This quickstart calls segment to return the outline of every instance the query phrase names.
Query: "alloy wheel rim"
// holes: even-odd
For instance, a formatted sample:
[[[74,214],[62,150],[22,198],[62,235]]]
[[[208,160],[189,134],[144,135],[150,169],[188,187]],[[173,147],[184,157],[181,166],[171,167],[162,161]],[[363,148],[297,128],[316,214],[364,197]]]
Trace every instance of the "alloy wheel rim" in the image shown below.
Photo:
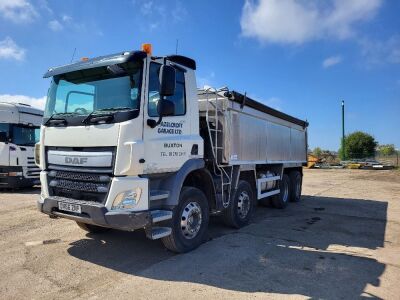
[[[242,191],[239,196],[238,198],[238,202],[237,207],[239,217],[242,219],[246,218],[250,210],[250,199],[249,195],[246,191]]]
[[[181,224],[181,230],[184,237],[188,239],[192,239],[197,235],[200,230],[202,222],[202,214],[200,205],[196,202],[189,202],[185,207],[182,212],[180,226]]]

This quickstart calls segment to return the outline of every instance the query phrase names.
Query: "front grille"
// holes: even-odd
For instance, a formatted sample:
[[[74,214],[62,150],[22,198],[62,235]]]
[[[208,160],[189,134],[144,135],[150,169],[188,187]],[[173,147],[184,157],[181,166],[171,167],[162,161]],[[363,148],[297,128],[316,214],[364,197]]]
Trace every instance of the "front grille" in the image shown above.
[[[94,167],[74,166],[55,164],[50,164],[47,162],[49,193],[50,196],[62,197],[70,199],[100,203],[105,203],[112,179],[115,154],[115,147],[73,147],[46,147],[46,153],[51,150],[56,151],[63,151],[68,153],[72,156],[78,152],[111,152],[113,157],[112,161],[112,165]]]
[[[77,173],[71,172],[61,171],[57,170],[59,171],[51,171],[49,176],[53,177],[63,179],[80,181],[97,182],[109,182],[111,177],[107,175],[87,173]]]
[[[102,193],[107,192],[107,186],[108,185],[89,182],[82,182],[66,180],[60,180],[54,179],[56,180],[51,180],[50,185],[50,186],[55,187],[61,189],[74,190],[86,192],[97,193]]]
[[[56,196],[79,200],[92,201],[102,203],[106,200],[107,195],[111,181],[111,177],[105,174],[102,175],[87,173],[69,172],[65,171],[51,170],[48,173],[49,190],[50,196]]]
[[[40,170],[36,165],[33,157],[28,157],[27,160],[27,168],[25,173],[24,176],[28,178],[39,178],[40,172]]]

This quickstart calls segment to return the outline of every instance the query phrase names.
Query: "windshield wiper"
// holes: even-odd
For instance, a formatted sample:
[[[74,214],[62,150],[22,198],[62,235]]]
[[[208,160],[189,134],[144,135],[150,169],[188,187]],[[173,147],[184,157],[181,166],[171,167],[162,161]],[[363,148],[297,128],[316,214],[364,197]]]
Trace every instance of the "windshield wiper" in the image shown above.
[[[96,123],[100,121],[102,121],[106,122],[111,121],[114,117],[114,112],[125,110],[136,110],[136,109],[128,107],[116,107],[114,108],[108,108],[98,109],[91,112],[87,117],[82,120],[82,123],[87,124],[90,122],[94,122]]]
[[[63,123],[67,124],[68,123],[66,119],[62,117],[57,117],[60,116],[64,116],[75,115],[78,113],[53,113],[49,118],[44,124],[45,126],[50,124],[55,123],[59,124]]]
[[[136,110],[135,108],[127,107],[114,107],[112,108],[106,108],[95,110],[94,112],[110,111],[115,112],[113,111],[129,110]]]

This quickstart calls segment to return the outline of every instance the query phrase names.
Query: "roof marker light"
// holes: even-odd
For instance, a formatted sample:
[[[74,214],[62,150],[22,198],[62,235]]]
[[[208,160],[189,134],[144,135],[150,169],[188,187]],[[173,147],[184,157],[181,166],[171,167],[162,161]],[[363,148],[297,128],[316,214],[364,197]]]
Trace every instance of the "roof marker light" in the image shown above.
[[[152,45],[148,43],[144,43],[141,48],[143,49],[141,50],[150,55],[152,55]]]
[[[82,56],[81,61],[87,61],[90,59],[87,57],[83,57]]]

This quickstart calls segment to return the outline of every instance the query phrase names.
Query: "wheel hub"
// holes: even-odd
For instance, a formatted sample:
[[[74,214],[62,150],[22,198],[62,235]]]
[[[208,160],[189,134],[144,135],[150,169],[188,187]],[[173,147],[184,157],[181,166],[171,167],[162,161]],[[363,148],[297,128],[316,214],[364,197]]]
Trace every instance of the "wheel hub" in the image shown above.
[[[185,238],[190,239],[194,238],[198,233],[201,227],[202,220],[202,216],[201,209],[198,203],[196,202],[191,202],[186,205],[182,212],[181,219],[181,229],[182,233]]]
[[[242,191],[239,196],[238,198],[238,202],[237,207],[239,217],[243,219],[247,216],[250,210],[250,199],[249,195],[246,191]]]

